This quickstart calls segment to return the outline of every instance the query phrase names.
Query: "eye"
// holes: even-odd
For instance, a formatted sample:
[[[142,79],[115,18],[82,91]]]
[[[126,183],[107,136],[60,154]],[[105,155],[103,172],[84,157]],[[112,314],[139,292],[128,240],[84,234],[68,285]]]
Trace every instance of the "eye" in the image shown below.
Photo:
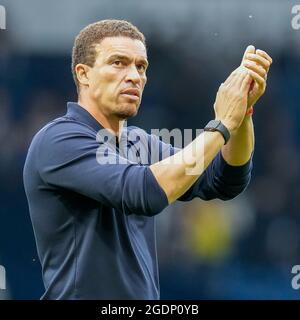
[[[119,60],[115,60],[113,63],[113,65],[117,66],[121,66],[122,64],[123,63]]]
[[[141,64],[139,64],[138,66],[137,64],[137,69],[140,71],[145,72],[146,68],[145,65]]]

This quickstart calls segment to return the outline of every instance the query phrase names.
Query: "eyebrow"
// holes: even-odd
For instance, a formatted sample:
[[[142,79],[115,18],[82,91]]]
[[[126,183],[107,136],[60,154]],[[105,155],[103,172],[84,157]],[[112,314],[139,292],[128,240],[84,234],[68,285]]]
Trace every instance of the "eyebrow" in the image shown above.
[[[109,62],[116,59],[124,61],[129,61],[131,60],[129,56],[121,54],[114,54],[110,56],[109,56],[107,60]],[[137,59],[139,60],[147,67],[149,64],[147,60],[143,58],[139,58],[141,59]]]

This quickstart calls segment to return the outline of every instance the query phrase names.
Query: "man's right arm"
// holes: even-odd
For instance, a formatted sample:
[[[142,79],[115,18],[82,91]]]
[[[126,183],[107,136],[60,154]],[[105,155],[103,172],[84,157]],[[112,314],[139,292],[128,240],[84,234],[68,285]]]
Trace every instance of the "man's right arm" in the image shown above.
[[[71,191],[94,200],[108,207],[112,207],[123,213],[151,216],[160,212],[169,204],[164,192],[158,184],[149,167],[132,162],[117,153],[114,146],[107,143],[102,144],[98,142],[95,135],[88,127],[76,122],[66,121],[59,121],[40,132],[31,149],[32,157],[31,170],[38,170],[40,177],[50,190],[62,193]],[[31,179],[29,170],[26,176]]]

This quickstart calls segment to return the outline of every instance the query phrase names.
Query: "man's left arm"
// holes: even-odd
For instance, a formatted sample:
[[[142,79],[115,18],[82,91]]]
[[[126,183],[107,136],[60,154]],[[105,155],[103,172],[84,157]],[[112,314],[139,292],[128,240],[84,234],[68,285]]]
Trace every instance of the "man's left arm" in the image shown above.
[[[254,133],[254,129],[252,117],[249,113],[244,119],[243,122],[236,133],[233,135],[231,137],[227,144],[223,146],[221,151],[224,159],[229,165],[234,166],[240,166],[244,165],[251,160],[252,155],[254,150],[254,140],[255,142]]]
[[[248,109],[244,119],[240,127],[231,137],[227,144],[223,146],[221,152],[198,180],[186,194],[182,196],[179,200],[188,201],[195,197],[199,197],[205,200],[217,198],[224,200],[228,200],[233,198],[242,192],[246,188],[250,181],[252,166],[252,157],[254,149],[254,129],[252,117],[253,107],[265,91],[266,87],[267,74],[272,63],[272,58],[265,52],[261,50],[257,50],[252,46],[248,46],[245,52],[242,60],[241,67],[246,67],[253,80],[253,82],[248,97]]]

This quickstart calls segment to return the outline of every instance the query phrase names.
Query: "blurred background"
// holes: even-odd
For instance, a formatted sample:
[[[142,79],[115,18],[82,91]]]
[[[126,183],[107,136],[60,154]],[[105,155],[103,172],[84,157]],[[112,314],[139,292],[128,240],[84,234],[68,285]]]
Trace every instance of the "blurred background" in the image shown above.
[[[285,0],[247,1],[234,0],[220,1],[180,0],[150,1],[128,0],[57,0],[51,1],[29,0],[0,0],[0,4],[6,8],[6,30],[0,30],[0,228],[0,264],[5,266],[7,275],[7,290],[0,290],[0,299],[39,299],[43,291],[41,272],[22,181],[22,171],[27,149],[35,132],[50,120],[65,113],[67,101],[76,101],[76,92],[71,73],[71,53],[74,37],[87,24],[106,18],[127,19],[136,25],[147,37],[149,61],[148,81],[139,115],[128,122],[148,130],[152,128],[201,129],[213,116],[213,105],[218,87],[239,64],[246,46],[250,44],[267,51],[273,58],[266,94],[255,107],[254,121],[256,132],[256,144],[252,181],[246,192],[230,202],[212,201],[206,202],[196,199],[189,203],[176,203],[159,215],[157,221],[161,287],[161,299],[300,299],[300,292],[291,288],[292,266],[300,263],[300,31],[292,28],[292,7],[298,2]]]

